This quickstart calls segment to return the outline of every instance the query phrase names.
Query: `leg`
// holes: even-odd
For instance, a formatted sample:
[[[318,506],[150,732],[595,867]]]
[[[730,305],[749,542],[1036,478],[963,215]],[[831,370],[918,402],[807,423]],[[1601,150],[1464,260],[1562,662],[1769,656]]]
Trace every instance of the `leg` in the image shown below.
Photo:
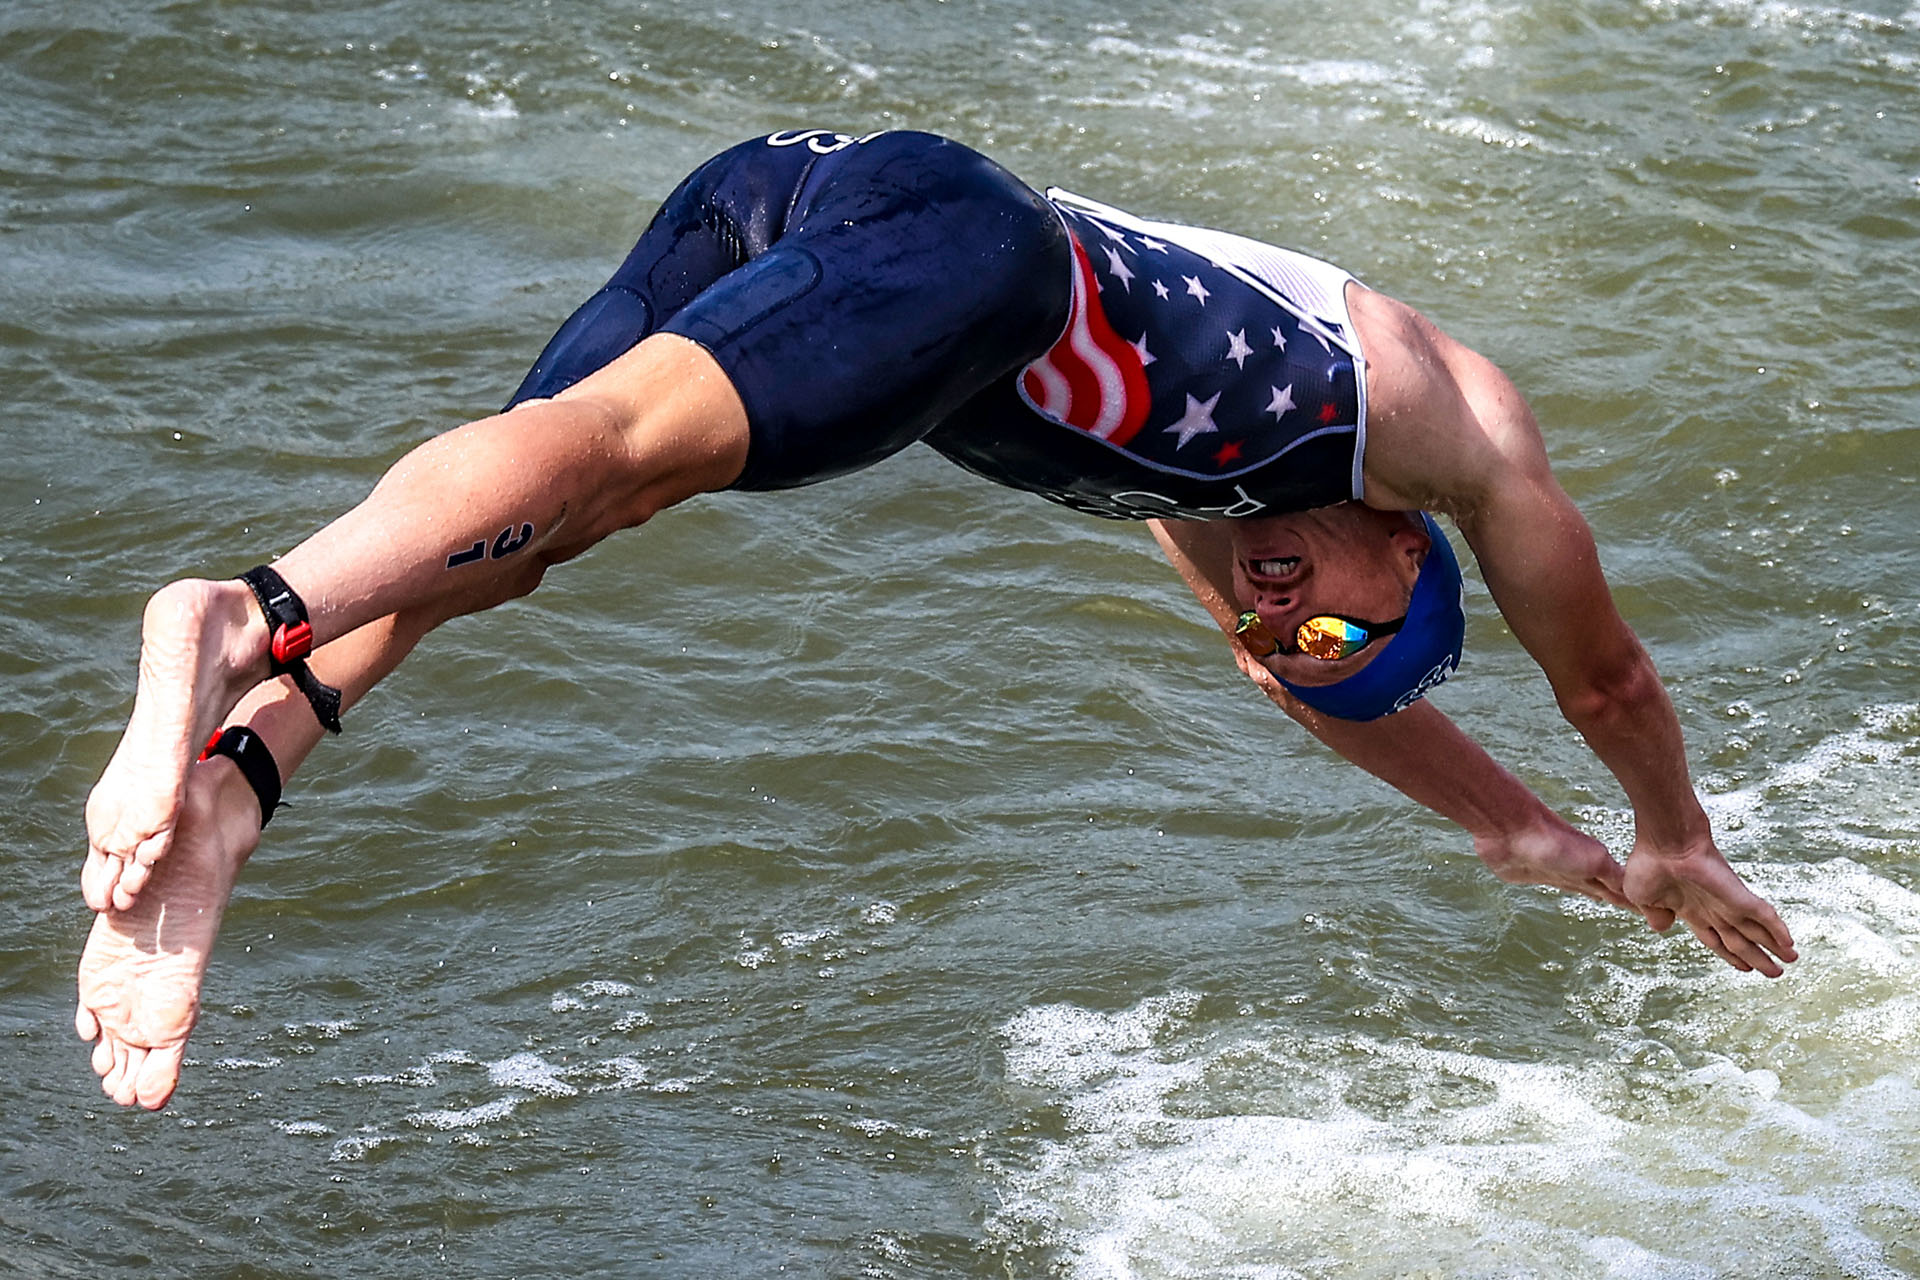
[[[394,611],[478,609],[533,588],[545,566],[694,493],[722,487],[790,487],[860,468],[907,446],[994,379],[1005,376],[1050,344],[1065,313],[1066,237],[1049,205],[981,155],[925,134],[887,134],[819,149],[773,138],[742,145],[704,166],[670,198],[613,280],[551,343],[519,395],[551,396],[429,442],[398,463],[366,502],[298,547],[275,566],[307,603],[316,645]],[[265,671],[266,625],[244,584],[192,581],[166,587],[148,609],[140,685],[128,730],[88,804],[89,852],[82,889],[93,908],[127,907],[172,839],[189,764],[210,731]],[[631,323],[660,327],[627,351]]]
[[[308,604],[317,646],[382,617],[401,612],[447,617],[482,609],[533,590],[547,567],[696,493],[724,488],[740,474],[748,452],[746,415],[727,375],[698,344],[659,333],[547,401],[529,403],[431,440],[398,462],[366,501],[298,546],[275,566]],[[247,587],[233,580],[176,582],[155,595],[145,615],[138,693],[128,729],[88,803],[89,852],[82,889],[94,910],[126,909],[173,839],[190,765],[201,746],[243,694],[266,676],[266,625]]]
[[[220,757],[189,766],[172,850],[129,909],[102,911],[96,918],[80,962],[75,1027],[81,1038],[94,1043],[92,1063],[106,1094],[122,1105],[163,1106],[174,1091],[188,1039],[197,1019],[202,978],[235,880],[260,838],[260,816],[255,797],[230,761]],[[416,612],[378,620],[322,648],[312,660],[319,676],[342,689],[344,702],[351,706],[400,661],[442,616]],[[323,734],[301,695],[284,679],[256,685],[241,701],[230,722],[251,726],[267,743],[284,778],[289,779]]]

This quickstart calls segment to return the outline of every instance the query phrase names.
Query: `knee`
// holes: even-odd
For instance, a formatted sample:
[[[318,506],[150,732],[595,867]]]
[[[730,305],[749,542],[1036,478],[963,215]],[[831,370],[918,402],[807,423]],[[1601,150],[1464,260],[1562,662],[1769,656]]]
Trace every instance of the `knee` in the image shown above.
[[[612,443],[611,455],[600,461],[602,489],[610,498],[608,516],[618,528],[641,524],[662,510],[692,496],[730,487],[744,470],[749,446],[749,427],[743,401],[719,363],[702,346],[674,334],[657,334],[563,393],[555,402],[595,417],[597,438]]]

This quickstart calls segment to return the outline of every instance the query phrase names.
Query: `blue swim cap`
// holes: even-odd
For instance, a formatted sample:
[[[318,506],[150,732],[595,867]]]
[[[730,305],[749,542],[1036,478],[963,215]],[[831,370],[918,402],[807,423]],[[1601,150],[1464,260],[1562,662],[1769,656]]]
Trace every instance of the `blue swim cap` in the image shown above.
[[[1458,666],[1463,648],[1465,620],[1462,581],[1459,566],[1447,538],[1430,514],[1421,513],[1432,542],[1414,585],[1404,624],[1366,666],[1344,679],[1329,685],[1305,686],[1282,680],[1283,686],[1302,703],[1328,715],[1345,720],[1370,721],[1407,708],[1452,675]]]

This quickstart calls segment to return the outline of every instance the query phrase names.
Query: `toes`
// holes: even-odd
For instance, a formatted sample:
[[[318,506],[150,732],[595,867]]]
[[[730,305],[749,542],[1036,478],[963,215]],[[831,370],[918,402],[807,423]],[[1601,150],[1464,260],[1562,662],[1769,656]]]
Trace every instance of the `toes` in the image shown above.
[[[92,1068],[103,1081],[103,1090],[105,1086],[105,1079],[112,1071],[115,1058],[113,1047],[103,1035],[95,1045],[90,1060]]]
[[[166,1104],[176,1086],[184,1054],[184,1045],[147,1051],[135,1082],[136,1102],[145,1109],[158,1110]]]
[[[126,1046],[110,1038],[103,1039],[101,1049],[97,1049],[94,1056],[94,1068],[101,1074],[103,1092],[113,1098],[125,1073],[127,1058]],[[106,1069],[101,1071],[102,1048],[106,1062]]]
[[[126,863],[110,894],[113,911],[124,912],[130,910],[135,904],[137,895],[150,875],[149,868],[133,863]]]
[[[136,1083],[138,1074],[147,1056],[147,1051],[140,1048],[129,1048],[118,1064],[116,1074],[109,1082],[109,1092],[114,1101],[123,1106],[133,1105],[137,1099]]]
[[[95,849],[89,849],[81,874],[83,897],[90,908],[96,911],[106,911],[111,905],[111,894],[122,865],[121,860]]]
[[[149,867],[163,857],[170,847],[173,837],[173,828],[170,821],[167,826],[142,838],[135,843],[128,861],[130,865]],[[176,812],[183,800],[176,795],[175,804]]]
[[[92,1010],[83,1004],[76,1006],[74,1021],[75,1031],[79,1038],[88,1042],[96,1041],[100,1035],[100,1025]]]

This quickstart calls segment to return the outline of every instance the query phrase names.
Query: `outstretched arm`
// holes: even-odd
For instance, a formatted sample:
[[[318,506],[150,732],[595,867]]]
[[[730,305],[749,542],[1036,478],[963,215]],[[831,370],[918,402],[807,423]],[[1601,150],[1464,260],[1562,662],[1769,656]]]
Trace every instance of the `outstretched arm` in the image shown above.
[[[1426,700],[1382,720],[1360,723],[1326,717],[1295,700],[1272,674],[1231,637],[1239,609],[1232,599],[1230,533],[1218,522],[1155,522],[1150,523],[1163,551],[1225,634],[1242,671],[1278,706],[1336,753],[1468,830],[1480,859],[1502,880],[1561,888],[1626,908],[1621,869],[1602,844],[1571,827]]]
[[[1627,894],[1657,929],[1683,918],[1700,941],[1735,967],[1779,976],[1781,961],[1797,958],[1790,935],[1771,906],[1747,890],[1716,847],[1707,817],[1692,788],[1678,719],[1649,657],[1614,606],[1589,526],[1553,476],[1537,424],[1517,389],[1491,363],[1443,334],[1412,310],[1370,292],[1351,298],[1369,358],[1370,430],[1366,499],[1372,506],[1441,509],[1455,518],[1479,561],[1483,577],[1515,635],[1547,676],[1563,714],[1620,782],[1634,809],[1637,839],[1624,877]]]

